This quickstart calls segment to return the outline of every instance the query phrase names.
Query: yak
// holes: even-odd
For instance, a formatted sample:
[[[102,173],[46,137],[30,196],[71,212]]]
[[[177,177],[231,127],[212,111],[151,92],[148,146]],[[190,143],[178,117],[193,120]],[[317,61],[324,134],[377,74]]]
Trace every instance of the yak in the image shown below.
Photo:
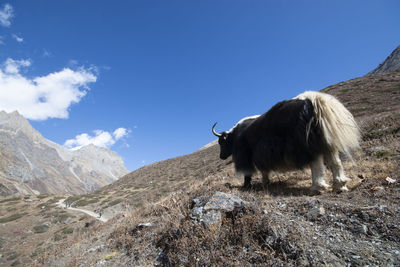
[[[310,167],[312,172],[312,183],[311,190],[320,192],[331,188],[325,180],[325,164],[332,172],[334,189],[341,191],[347,191],[346,183],[352,180],[345,175],[339,154],[340,152],[346,154],[351,158],[351,151],[359,147],[360,133],[358,125],[350,112],[341,102],[331,95],[321,92],[307,91],[292,99],[279,102],[264,114],[241,119],[231,130],[220,133],[215,131],[216,122],[212,127],[212,133],[219,138],[218,142],[220,146],[220,158],[226,160],[231,154],[237,173],[244,175],[244,188],[249,188],[251,184],[251,177],[258,170],[262,173],[262,184],[266,187],[269,183],[271,172],[287,171]]]

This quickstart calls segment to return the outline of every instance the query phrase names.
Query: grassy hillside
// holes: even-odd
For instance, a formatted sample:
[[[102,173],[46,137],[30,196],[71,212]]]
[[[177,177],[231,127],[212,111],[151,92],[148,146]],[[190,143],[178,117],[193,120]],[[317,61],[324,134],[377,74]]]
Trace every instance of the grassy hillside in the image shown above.
[[[45,195],[31,196],[27,196],[7,197],[0,199],[0,266],[30,266],[34,260],[39,254],[53,249],[61,244],[70,237],[81,234],[89,229],[85,225],[93,227],[97,224],[96,220],[81,213],[71,212],[58,208],[56,204],[63,196]]]
[[[400,72],[362,77],[328,87],[322,90],[336,96],[352,111],[361,127],[363,138],[360,151],[355,152],[354,161],[345,162],[346,173],[353,178],[352,191],[339,194],[332,192],[312,196],[308,189],[311,183],[309,170],[275,174],[273,184],[267,189],[262,189],[260,177],[255,178],[252,191],[241,191],[242,178],[235,175],[232,162],[218,160],[219,148],[215,146],[184,156],[149,165],[127,175],[116,182],[90,195],[71,199],[75,204],[79,203],[89,209],[102,209],[115,217],[107,223],[85,228],[85,221],[76,224],[73,232],[51,247],[45,247],[31,258],[34,263],[49,266],[145,266],[149,265],[166,266],[260,266],[264,265],[283,266],[298,265],[302,266],[337,265],[400,265],[400,259],[400,169]],[[200,196],[213,194],[217,191],[232,193],[250,203],[250,208],[244,208],[223,214],[220,224],[214,227],[207,227],[191,218],[192,200]],[[13,261],[2,256],[1,261],[10,265]],[[204,129],[204,134],[211,134],[209,129]],[[10,214],[5,214],[0,219],[5,219]]]

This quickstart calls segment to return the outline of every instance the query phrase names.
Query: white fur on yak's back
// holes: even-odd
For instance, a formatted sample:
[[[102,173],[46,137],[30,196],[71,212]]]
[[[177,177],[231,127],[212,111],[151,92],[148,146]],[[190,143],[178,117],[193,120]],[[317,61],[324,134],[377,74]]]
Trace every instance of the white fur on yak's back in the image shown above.
[[[354,149],[359,148],[360,132],[356,122],[352,114],[344,106],[341,102],[331,95],[319,92],[311,91],[307,91],[294,98],[303,100],[308,99],[312,102],[315,114],[324,136],[328,145],[332,149],[345,153],[351,158],[351,150]]]

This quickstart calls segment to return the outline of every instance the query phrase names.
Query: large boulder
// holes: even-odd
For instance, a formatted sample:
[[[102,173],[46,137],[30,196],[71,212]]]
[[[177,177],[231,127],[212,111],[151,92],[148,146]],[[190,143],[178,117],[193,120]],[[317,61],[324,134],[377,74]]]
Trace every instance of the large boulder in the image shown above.
[[[216,192],[211,196],[206,195],[193,199],[191,211],[189,215],[192,219],[197,221],[201,223],[207,227],[213,225],[220,225],[224,214],[225,215],[228,213],[239,212],[243,212],[247,209],[252,209],[255,207],[249,202],[243,200],[237,196],[232,194],[221,192]]]

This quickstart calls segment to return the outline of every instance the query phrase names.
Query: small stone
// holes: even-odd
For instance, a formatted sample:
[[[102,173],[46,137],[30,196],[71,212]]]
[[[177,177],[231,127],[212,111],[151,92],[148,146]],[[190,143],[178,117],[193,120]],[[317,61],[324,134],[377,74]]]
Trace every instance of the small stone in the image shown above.
[[[387,210],[387,206],[385,205],[379,205],[378,209],[383,212],[385,212]]]
[[[154,266],[161,267],[170,267],[171,265],[169,258],[167,254],[163,252],[160,252],[157,256],[155,260],[155,262]]]
[[[142,223],[138,224],[138,227],[150,227],[154,225],[150,222],[146,223]]]
[[[358,233],[362,234],[366,234],[368,233],[368,229],[366,225],[362,224],[358,224],[360,225],[355,225],[352,230],[354,230],[352,231]]]
[[[373,191],[379,191],[384,190],[384,187],[380,186],[375,186],[371,188]]]
[[[323,206],[318,206],[320,207],[315,207],[310,210],[305,216],[310,220],[315,220],[320,217],[324,215],[325,215],[325,210]]]
[[[397,180],[395,179],[389,178],[391,177],[386,177],[385,180],[390,184],[396,183]]]

